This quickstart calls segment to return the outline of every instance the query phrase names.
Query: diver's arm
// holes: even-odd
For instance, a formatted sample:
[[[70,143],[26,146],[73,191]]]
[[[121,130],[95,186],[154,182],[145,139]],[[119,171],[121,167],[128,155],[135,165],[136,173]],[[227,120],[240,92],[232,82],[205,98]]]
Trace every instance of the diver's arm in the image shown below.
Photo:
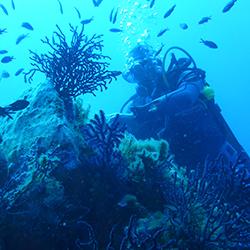
[[[171,92],[158,98],[153,100],[153,101],[146,105],[141,107],[135,108],[132,110],[135,114],[136,115],[146,115],[146,113],[157,112],[159,111],[164,113],[168,115],[171,115],[190,107],[196,102],[204,86],[205,82],[203,79],[199,79],[201,80],[194,81],[182,82],[177,90]]]
[[[164,112],[168,114],[173,114],[191,106],[196,102],[200,94],[200,93],[204,86],[204,81],[202,80],[198,80],[200,81],[192,82],[184,82],[180,85],[178,89],[167,94],[157,99],[152,102],[153,105],[156,105],[156,109],[162,110]]]

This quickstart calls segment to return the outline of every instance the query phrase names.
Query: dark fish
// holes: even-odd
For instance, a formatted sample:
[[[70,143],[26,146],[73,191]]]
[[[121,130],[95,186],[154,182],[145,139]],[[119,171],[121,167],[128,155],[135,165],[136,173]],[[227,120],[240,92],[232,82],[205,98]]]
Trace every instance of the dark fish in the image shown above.
[[[212,41],[208,41],[208,40],[201,39],[200,43],[204,44],[205,45],[210,48],[217,49],[218,48],[217,44]]]
[[[4,33],[7,33],[7,28],[3,28],[5,29],[0,29],[0,35]]]
[[[118,7],[117,9],[114,16],[112,23],[115,24],[117,19],[118,11]]]
[[[15,5],[14,0],[11,0],[11,4],[14,11],[15,9]]]
[[[9,78],[10,76],[10,74],[6,71],[2,71],[1,78]]]
[[[155,2],[155,0],[151,0],[150,4],[150,8],[152,8],[154,6]]]
[[[79,10],[75,7],[74,7],[77,13],[79,19],[81,19],[81,14]]]
[[[113,18],[113,13],[115,8],[112,8],[112,9],[109,16],[109,21],[112,22]]]
[[[5,54],[9,52],[6,50],[0,50],[0,54]]]
[[[60,13],[63,14],[63,8],[61,2],[58,0],[57,0],[59,4],[60,9]]]
[[[15,76],[17,76],[21,74],[23,72],[24,68],[21,68],[16,71]]]
[[[21,34],[16,40],[16,45],[18,45],[21,41],[27,37],[28,37],[29,34]]]
[[[123,32],[123,30],[118,28],[110,28],[109,31],[112,32],[116,33]]]
[[[8,11],[7,10],[3,4],[0,4],[0,7],[6,15],[8,15]]]
[[[164,18],[166,18],[170,16],[174,10],[176,6],[176,4],[174,5],[164,14]]]
[[[98,7],[101,3],[103,0],[92,0],[95,7]]]
[[[232,0],[223,8],[222,12],[225,13],[227,12],[233,7],[237,0]]]
[[[6,56],[2,58],[1,61],[3,63],[7,63],[11,62],[14,58],[15,57],[10,56]]]
[[[19,100],[18,100],[6,107],[7,110],[13,111],[17,111],[25,109],[29,104],[30,103],[26,100],[23,99]]]
[[[158,37],[162,36],[165,32],[169,30],[168,28],[164,28],[166,29],[162,29],[157,35],[157,37]]]
[[[182,23],[181,22],[180,27],[184,30],[188,29],[188,25],[186,23]]]
[[[93,15],[90,19],[85,19],[81,21],[81,25],[82,23],[83,25],[91,23],[94,19]]]
[[[122,74],[122,72],[120,71],[112,71],[112,75],[115,77],[116,77]]]
[[[206,16],[208,17],[204,17],[197,23],[199,24],[203,24],[209,21],[210,19],[211,21],[211,16]]]
[[[7,111],[6,108],[0,107],[0,116],[4,117],[7,116],[11,119],[13,119],[9,113],[8,109]]]
[[[161,52],[164,46],[164,44],[161,45],[161,46],[155,54],[154,56],[157,57]]]
[[[27,22],[23,22],[21,26],[29,30],[34,30],[31,24]]]

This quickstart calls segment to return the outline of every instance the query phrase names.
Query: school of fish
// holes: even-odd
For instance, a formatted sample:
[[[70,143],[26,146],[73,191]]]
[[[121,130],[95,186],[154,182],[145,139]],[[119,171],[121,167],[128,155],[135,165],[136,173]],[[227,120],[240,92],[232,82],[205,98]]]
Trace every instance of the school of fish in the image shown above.
[[[0,60],[1,64],[7,64],[12,62],[16,59],[13,55],[9,55],[8,50],[4,48],[0,48]],[[119,7],[112,7],[109,16],[109,21],[112,25],[116,25],[117,21],[119,17]],[[81,14],[78,8],[74,7],[76,13],[81,25],[86,25],[92,23],[94,20],[94,16],[83,19]],[[173,14],[178,8],[176,4],[174,4],[167,8],[167,7],[162,19],[170,18]],[[218,45],[214,41],[201,38],[200,43],[212,49],[217,49]],[[226,13],[232,9],[232,8],[238,0],[231,0],[227,2],[222,10],[222,13]],[[19,26],[27,31],[30,32],[34,31],[32,24],[24,20]],[[17,36],[15,44],[18,45],[24,40],[29,37],[30,33],[22,33]],[[203,16],[197,23],[198,25],[202,25],[211,21],[213,16]],[[4,15],[8,16],[10,11],[6,7],[6,6],[0,3],[0,15]],[[168,27],[164,27],[158,32],[156,36],[158,38],[166,34],[169,29]],[[10,73],[3,69],[0,75],[0,80],[5,79],[10,77]],[[115,33],[119,33],[124,31],[119,27],[114,27],[114,26],[109,29],[110,32]],[[57,0],[60,14],[64,15],[64,10],[62,2],[59,0]],[[157,4],[157,0],[147,0],[149,3],[148,8],[152,9]],[[104,0],[92,0],[92,2],[95,7],[99,7]],[[14,76],[18,76],[25,71],[23,67],[22,67],[16,70]],[[185,22],[178,25],[183,30],[189,29],[189,25]],[[7,28],[0,28],[0,35],[5,35],[3,34],[8,33]],[[160,54],[164,46],[163,43],[156,53],[156,57]],[[16,8],[14,0],[10,0],[13,12]]]

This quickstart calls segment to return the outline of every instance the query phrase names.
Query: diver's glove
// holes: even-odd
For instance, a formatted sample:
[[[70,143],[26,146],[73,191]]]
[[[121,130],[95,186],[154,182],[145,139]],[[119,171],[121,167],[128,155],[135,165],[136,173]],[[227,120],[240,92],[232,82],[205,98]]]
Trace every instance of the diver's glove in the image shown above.
[[[150,118],[150,116],[158,112],[160,112],[164,109],[166,108],[166,101],[167,95],[164,95],[160,97],[145,105],[141,106],[132,107],[131,110],[136,117],[140,119],[146,118],[144,119]]]
[[[166,101],[167,95],[164,95],[160,97],[145,105],[141,106],[132,107],[131,110],[133,112],[136,117],[146,117],[149,115],[151,115],[157,112],[160,112],[164,110],[165,107],[166,109]]]
[[[146,105],[142,106],[138,106],[132,107],[130,109],[136,118],[140,119],[144,119],[147,118],[149,111],[149,107]]]

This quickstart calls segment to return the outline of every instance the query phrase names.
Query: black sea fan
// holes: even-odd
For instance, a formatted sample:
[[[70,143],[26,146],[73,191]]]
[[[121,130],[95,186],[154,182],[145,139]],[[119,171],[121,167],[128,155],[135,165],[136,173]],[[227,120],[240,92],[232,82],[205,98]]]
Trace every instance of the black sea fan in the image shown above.
[[[117,161],[119,161],[119,152],[118,147],[123,136],[124,138],[125,126],[119,122],[119,118],[118,114],[111,122],[108,122],[103,111],[101,109],[99,115],[96,114],[89,124],[87,124],[84,130],[84,137],[87,142],[94,150],[96,154],[96,161],[97,165],[110,166]]]
[[[29,58],[34,62],[30,64],[34,67],[29,72],[25,73],[25,81],[31,82],[36,71],[44,73],[48,79],[52,82],[57,92],[64,98],[76,97],[82,94],[91,93],[94,95],[96,90],[102,90],[107,88],[107,84],[122,73],[118,71],[110,71],[107,69],[109,65],[108,61],[110,57],[102,55],[103,42],[102,35],[94,35],[90,38],[83,34],[84,25],[79,32],[77,27],[70,26],[70,31],[72,35],[71,41],[68,43],[64,34],[57,24],[57,30],[53,34],[51,42],[48,37],[41,41],[49,46],[52,51],[39,55],[32,51],[29,52],[33,55]]]

